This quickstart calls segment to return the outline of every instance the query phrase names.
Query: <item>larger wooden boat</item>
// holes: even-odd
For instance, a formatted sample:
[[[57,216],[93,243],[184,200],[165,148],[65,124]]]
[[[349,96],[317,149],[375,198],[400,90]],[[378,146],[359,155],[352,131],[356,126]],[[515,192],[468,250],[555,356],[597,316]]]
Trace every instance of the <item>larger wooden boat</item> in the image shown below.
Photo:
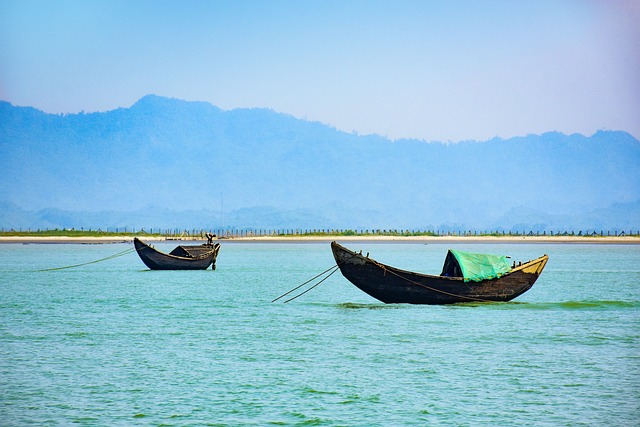
[[[380,263],[369,257],[352,251],[333,241],[331,246],[335,260],[345,278],[367,294],[385,303],[438,304],[446,304],[466,302],[497,301],[509,301],[529,290],[540,275],[548,260],[548,256],[544,255],[534,260],[513,265],[504,257],[480,254],[474,254],[450,250],[447,255],[442,273],[438,275],[429,275],[403,270]]]
[[[137,252],[141,259],[147,267],[153,270],[206,270],[210,265],[215,271],[215,265],[217,256],[220,249],[220,244],[216,243],[197,245],[182,245],[178,246],[168,254],[160,251],[136,237],[134,240],[134,245]]]

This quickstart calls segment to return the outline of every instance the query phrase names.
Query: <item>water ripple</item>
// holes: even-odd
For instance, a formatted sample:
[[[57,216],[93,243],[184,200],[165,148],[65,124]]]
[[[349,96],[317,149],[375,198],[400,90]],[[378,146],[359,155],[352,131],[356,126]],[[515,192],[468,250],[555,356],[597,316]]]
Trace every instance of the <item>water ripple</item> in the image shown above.
[[[544,247],[558,269],[545,271],[533,289],[513,302],[426,306],[378,303],[336,274],[324,286],[288,304],[271,304],[266,295],[277,295],[286,283],[310,276],[332,262],[330,251],[323,245],[228,245],[215,272],[151,272],[141,269],[139,258],[119,258],[117,262],[72,271],[31,274],[4,272],[0,276],[0,411],[3,425],[19,427],[34,425],[149,425],[246,426],[287,425],[356,426],[495,425],[503,427],[554,425],[637,425],[640,390],[640,281],[637,274],[640,247]],[[7,250],[0,245],[0,264],[33,269],[26,260],[44,260],[53,265],[69,265],[69,259],[99,258],[100,247],[65,246],[33,245]],[[442,247],[394,244],[388,250],[398,258],[441,263]],[[509,249],[529,256],[531,245],[510,245]]]

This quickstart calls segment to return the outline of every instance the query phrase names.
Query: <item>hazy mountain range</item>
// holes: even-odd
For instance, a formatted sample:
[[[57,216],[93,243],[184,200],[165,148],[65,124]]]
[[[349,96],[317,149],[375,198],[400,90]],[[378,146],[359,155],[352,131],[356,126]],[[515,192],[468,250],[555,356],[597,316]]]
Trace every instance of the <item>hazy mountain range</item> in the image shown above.
[[[590,137],[553,132],[506,139],[446,143],[415,140],[391,140],[381,136],[344,133],[329,126],[264,109],[240,109],[225,111],[207,103],[183,101],[148,95],[130,107],[101,113],[56,115],[0,101],[0,226],[4,228],[118,227],[209,228],[333,228],[517,230],[606,230],[638,228],[640,224],[640,142],[623,131],[600,131]]]

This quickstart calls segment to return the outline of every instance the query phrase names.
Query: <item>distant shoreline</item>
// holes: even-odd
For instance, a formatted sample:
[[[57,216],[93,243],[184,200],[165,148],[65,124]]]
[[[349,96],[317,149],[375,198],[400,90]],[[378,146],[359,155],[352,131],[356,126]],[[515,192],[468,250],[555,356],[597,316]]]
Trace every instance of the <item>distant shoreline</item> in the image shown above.
[[[221,243],[324,243],[334,241],[384,243],[416,243],[427,244],[456,243],[460,244],[471,243],[523,243],[572,244],[623,244],[636,245],[640,244],[640,237],[630,236],[510,236],[340,236],[275,236],[241,237],[217,240]],[[120,236],[96,237],[76,237],[54,236],[49,237],[37,236],[0,236],[0,244],[102,244],[129,243],[133,241],[133,236],[124,235]],[[203,239],[169,239],[165,237],[148,236],[141,239],[152,242],[201,243]]]

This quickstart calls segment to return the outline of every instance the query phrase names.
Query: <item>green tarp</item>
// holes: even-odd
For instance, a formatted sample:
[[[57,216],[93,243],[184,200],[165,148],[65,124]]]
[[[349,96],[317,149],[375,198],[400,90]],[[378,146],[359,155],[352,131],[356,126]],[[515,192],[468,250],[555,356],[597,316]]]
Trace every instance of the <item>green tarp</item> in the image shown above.
[[[491,255],[466,252],[449,249],[441,275],[453,277],[462,277],[467,281],[480,281],[499,277],[511,270],[510,264],[506,256]]]

